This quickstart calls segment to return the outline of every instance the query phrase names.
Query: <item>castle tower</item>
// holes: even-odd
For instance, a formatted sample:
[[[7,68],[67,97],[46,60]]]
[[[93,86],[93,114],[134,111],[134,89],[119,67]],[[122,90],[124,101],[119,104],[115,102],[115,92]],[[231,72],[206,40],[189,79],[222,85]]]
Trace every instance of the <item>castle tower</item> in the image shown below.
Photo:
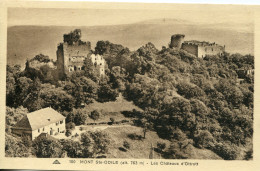
[[[84,62],[87,57],[91,52],[91,43],[89,42],[85,42],[81,41],[81,31],[79,28],[68,34],[64,34],[63,37],[64,38],[63,43],[60,43],[56,52],[57,54],[57,66],[59,77],[62,78],[65,74],[69,74],[71,72],[77,71],[84,70]]]
[[[100,76],[105,75],[105,67],[106,63],[104,58],[101,56],[92,54],[91,47],[91,43],[89,42],[85,42],[81,40],[81,31],[79,28],[68,34],[64,34],[63,37],[64,38],[63,43],[60,43],[56,52],[57,54],[57,67],[59,78],[62,79],[67,75],[70,75],[71,73],[84,71],[86,66],[85,63],[88,58],[90,58],[92,63],[93,64],[95,68],[95,72]]]
[[[175,47],[174,48],[180,49],[182,45],[185,35],[181,34],[175,34],[171,36],[171,41],[169,47],[171,48]]]

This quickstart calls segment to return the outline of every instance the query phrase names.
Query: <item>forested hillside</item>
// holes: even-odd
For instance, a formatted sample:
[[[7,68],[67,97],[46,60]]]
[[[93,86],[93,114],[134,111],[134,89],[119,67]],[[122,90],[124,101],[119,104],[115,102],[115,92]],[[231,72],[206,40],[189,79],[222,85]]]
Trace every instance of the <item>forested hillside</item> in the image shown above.
[[[103,103],[116,100],[117,96],[121,93],[127,101],[131,101],[141,109],[124,112],[127,117],[133,119],[135,125],[144,128],[144,139],[146,131],[155,131],[160,138],[171,142],[169,147],[165,148],[165,144],[158,145],[157,151],[166,159],[189,158],[185,153],[185,147],[191,145],[197,148],[211,150],[225,160],[246,159],[252,159],[253,115],[254,74],[245,74],[242,79],[238,74],[238,70],[254,69],[254,56],[249,55],[231,54],[226,53],[222,56],[210,56],[200,59],[182,50],[164,47],[157,49],[152,43],[148,43],[135,51],[131,51],[126,47],[106,41],[97,41],[94,53],[103,55],[107,63],[106,76],[99,78],[95,73],[92,65],[86,60],[84,70],[77,72],[63,80],[57,80],[55,73],[55,68],[50,67],[48,56],[38,55],[29,62],[36,60],[46,64],[33,69],[27,64],[24,71],[18,66],[7,66],[6,103],[7,107],[6,126],[6,156],[13,156],[14,150],[10,143],[13,143],[18,150],[17,156],[21,157],[28,153],[38,156],[36,152],[27,151],[25,141],[18,137],[13,137],[9,129],[28,111],[34,111],[46,107],[51,107],[67,117],[66,122],[78,125],[85,124],[87,116],[82,107],[96,101]],[[69,155],[73,146],[79,149],[86,144],[88,138],[95,142],[104,141],[108,144],[109,136],[101,133],[86,133],[81,137],[82,142],[56,142],[56,148],[64,149]],[[98,155],[81,149],[81,154],[71,155],[71,157],[94,157]],[[98,149],[104,149],[96,153],[107,153],[106,147],[94,146]],[[33,142],[31,149],[36,149],[41,142]],[[244,82],[237,82],[239,76]],[[62,152],[55,157],[62,157]]]

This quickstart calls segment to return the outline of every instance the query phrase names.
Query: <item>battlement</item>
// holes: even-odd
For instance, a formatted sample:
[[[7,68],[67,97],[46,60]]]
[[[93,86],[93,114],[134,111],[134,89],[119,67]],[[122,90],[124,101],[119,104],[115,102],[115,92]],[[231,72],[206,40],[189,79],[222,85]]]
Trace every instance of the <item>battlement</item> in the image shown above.
[[[170,37],[172,38],[184,38],[186,36],[183,34],[175,34]]]
[[[214,42],[212,43],[204,41],[191,40],[189,41],[184,41],[183,44],[191,45],[202,46],[200,47],[213,46],[217,46],[222,47],[224,46],[219,45]]]

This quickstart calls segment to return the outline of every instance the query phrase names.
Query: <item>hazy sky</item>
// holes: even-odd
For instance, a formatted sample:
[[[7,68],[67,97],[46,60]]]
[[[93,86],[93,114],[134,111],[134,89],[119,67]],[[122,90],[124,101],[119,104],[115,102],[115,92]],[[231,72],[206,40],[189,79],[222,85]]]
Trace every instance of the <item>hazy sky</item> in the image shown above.
[[[253,22],[253,13],[245,6],[234,6],[220,5],[214,5],[212,6],[206,5],[202,8],[198,5],[174,5],[170,4],[144,5],[134,5],[122,6],[118,5],[106,7],[107,6],[94,7],[82,6],[86,9],[68,8],[8,8],[8,26],[19,25],[46,25],[69,26],[82,26],[105,25],[109,25],[126,24],[138,22],[146,20],[164,18],[170,18],[191,21],[191,22],[202,23],[235,23],[247,24]]]

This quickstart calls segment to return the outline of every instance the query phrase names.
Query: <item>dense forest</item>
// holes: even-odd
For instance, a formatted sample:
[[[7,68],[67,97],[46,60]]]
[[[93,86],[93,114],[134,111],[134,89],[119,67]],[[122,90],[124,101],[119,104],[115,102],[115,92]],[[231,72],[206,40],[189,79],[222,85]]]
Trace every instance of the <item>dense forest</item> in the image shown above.
[[[116,100],[118,95],[122,94],[124,98],[138,106],[142,111],[133,110],[124,114],[134,120],[134,124],[144,129],[144,136],[147,131],[155,131],[159,137],[170,141],[171,145],[166,149],[164,144],[157,144],[157,149],[163,157],[172,159],[187,158],[182,149],[189,144],[202,149],[209,149],[225,160],[243,159],[247,160],[252,158],[253,148],[252,142],[253,132],[253,115],[254,73],[241,75],[236,71],[245,71],[249,68],[254,69],[254,56],[249,55],[231,54],[226,53],[222,56],[208,56],[203,59],[195,57],[183,50],[164,47],[160,50],[151,43],[146,44],[134,52],[125,47],[105,41],[98,41],[93,53],[103,55],[107,63],[106,76],[100,78],[96,74],[92,64],[89,60],[85,61],[85,70],[76,72],[62,80],[57,79],[55,68],[50,63],[55,66],[55,61],[50,60],[49,57],[41,54],[26,62],[26,67],[23,71],[20,66],[7,66],[6,85],[6,156],[23,157],[33,156],[40,157],[63,157],[65,150],[68,157],[96,157],[100,154],[104,154],[108,151],[109,135],[99,132],[88,132],[81,134],[81,141],[63,140],[56,141],[51,138],[45,139],[37,139],[32,142],[25,137],[17,137],[11,133],[10,128],[27,113],[46,107],[51,107],[66,116],[66,126],[68,130],[76,125],[84,124],[87,117],[82,106],[90,104],[96,101],[102,103]],[[29,65],[34,61],[47,64],[34,68]],[[94,119],[99,112],[95,111],[87,114]],[[244,82],[237,82],[238,78]]]

